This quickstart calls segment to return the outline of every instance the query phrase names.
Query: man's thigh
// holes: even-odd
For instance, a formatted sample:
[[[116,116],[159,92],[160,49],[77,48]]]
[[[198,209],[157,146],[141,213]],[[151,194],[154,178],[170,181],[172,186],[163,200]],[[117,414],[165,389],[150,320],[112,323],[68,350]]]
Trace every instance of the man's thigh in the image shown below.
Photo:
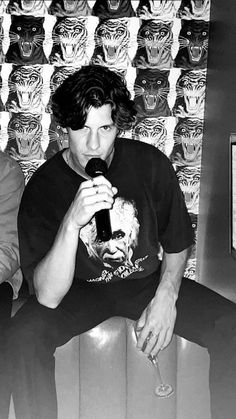
[[[11,315],[12,304],[13,290],[10,284],[6,282],[0,284],[0,328],[2,327],[5,322],[5,321],[9,319]]]
[[[112,310],[105,300],[100,294],[99,290],[89,287],[72,287],[57,307],[53,309],[39,304],[35,296],[30,296],[26,303],[22,306],[11,320],[10,328],[12,333],[18,335],[35,335],[51,342],[54,347],[61,346],[74,336],[82,333],[94,327],[112,315]]]
[[[177,302],[177,315],[174,333],[198,344],[202,346],[206,346],[206,336],[212,334],[217,329],[219,332],[221,328],[223,333],[227,333],[226,327],[230,328],[235,327],[236,323],[236,304],[227,299],[210,289],[201,284],[183,277]]]

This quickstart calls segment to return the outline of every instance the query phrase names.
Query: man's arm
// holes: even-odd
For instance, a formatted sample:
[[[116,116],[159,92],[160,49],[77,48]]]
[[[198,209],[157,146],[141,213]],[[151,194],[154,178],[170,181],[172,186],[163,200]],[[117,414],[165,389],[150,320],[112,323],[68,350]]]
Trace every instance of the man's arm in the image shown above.
[[[96,178],[96,188],[91,180],[86,181],[81,184],[79,189],[61,224],[53,244],[51,248],[43,259],[39,262],[34,271],[34,276],[33,281],[37,299],[41,304],[51,308],[56,308],[62,299],[71,287],[74,276],[76,258],[80,229],[88,223],[94,214],[102,209],[110,209],[114,201],[113,195],[117,193],[117,189],[113,187],[107,179],[102,176]]]
[[[7,281],[11,281],[12,277],[19,267],[19,250],[17,228],[17,217],[20,200],[24,189],[24,178],[20,168],[16,162],[3,154],[1,154],[0,192],[0,283]]]
[[[146,354],[155,356],[158,352],[166,347],[170,343],[173,333],[176,317],[176,303],[189,252],[189,248],[177,253],[164,253],[162,263],[160,282],[154,297],[143,312],[137,324],[137,331],[142,330],[138,334],[137,347]],[[150,339],[146,340],[149,335]]]

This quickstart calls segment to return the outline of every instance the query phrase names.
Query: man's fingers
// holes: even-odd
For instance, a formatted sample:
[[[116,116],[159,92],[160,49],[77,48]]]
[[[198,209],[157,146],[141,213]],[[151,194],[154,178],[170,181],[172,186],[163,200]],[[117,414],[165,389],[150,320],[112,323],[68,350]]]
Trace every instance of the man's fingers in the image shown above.
[[[159,334],[159,332],[154,332],[150,330],[150,327],[145,326],[142,330],[138,338],[137,347],[140,349],[145,353],[147,353],[154,345]]]
[[[172,328],[170,329],[161,329],[159,333],[155,333],[150,331],[148,334],[144,334],[143,336],[139,336],[137,345],[139,349],[140,349],[147,355],[151,355],[156,356],[160,350],[162,350],[169,345],[170,342],[173,334],[173,332]]]
[[[166,348],[169,344],[171,341],[173,334],[173,329],[171,328],[172,329],[168,329],[166,335],[165,339],[161,348],[160,349],[162,350]]]
[[[135,325],[135,330],[136,336],[139,335],[143,328],[145,324],[146,316],[146,310],[144,310],[140,317],[137,321]]]

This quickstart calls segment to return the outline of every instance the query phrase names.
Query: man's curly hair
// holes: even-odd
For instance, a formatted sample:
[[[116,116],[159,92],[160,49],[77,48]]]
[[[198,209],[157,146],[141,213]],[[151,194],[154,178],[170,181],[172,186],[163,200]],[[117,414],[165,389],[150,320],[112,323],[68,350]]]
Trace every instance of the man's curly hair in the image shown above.
[[[82,66],[78,71],[77,71],[65,79],[55,92],[52,98],[52,110],[59,124],[63,127],[69,127],[73,130],[77,130],[82,128],[86,121],[88,112],[91,107],[98,108],[106,104],[110,104],[112,111],[111,115],[114,123],[119,131],[130,130],[135,120],[136,112],[133,101],[127,88],[121,76],[115,72],[103,66],[95,65]]]

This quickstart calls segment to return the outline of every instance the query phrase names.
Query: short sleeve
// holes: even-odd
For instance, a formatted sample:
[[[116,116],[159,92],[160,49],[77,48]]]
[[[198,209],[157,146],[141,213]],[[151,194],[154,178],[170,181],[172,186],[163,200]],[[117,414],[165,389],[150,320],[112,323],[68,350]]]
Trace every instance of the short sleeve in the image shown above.
[[[191,220],[185,204],[184,197],[179,185],[179,183],[171,163],[166,159],[163,164],[162,189],[157,206],[157,218],[160,242],[165,252],[170,253],[177,253],[187,248],[194,243],[194,233],[192,227]]]

